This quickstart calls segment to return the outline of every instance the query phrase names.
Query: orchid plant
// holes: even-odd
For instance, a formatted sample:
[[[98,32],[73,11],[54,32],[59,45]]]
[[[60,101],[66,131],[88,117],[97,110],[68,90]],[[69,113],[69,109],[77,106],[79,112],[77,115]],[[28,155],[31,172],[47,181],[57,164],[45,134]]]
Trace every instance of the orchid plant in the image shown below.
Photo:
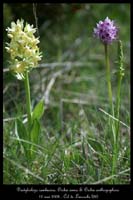
[[[17,128],[20,138],[27,140],[28,137],[30,144],[21,144],[28,158],[34,157],[35,153],[35,145],[39,142],[40,124],[40,119],[44,112],[44,103],[42,99],[33,110],[31,106],[30,90],[29,77],[29,73],[33,68],[37,67],[38,63],[42,59],[42,54],[39,50],[38,44],[40,43],[39,38],[36,38],[35,35],[36,29],[32,27],[34,26],[27,23],[24,26],[24,20],[17,20],[17,22],[11,22],[11,28],[7,28],[7,34],[10,40],[6,47],[7,52],[10,54],[10,68],[12,72],[16,77],[18,79],[23,81],[25,85],[26,99],[27,118],[27,122],[26,126],[21,120],[17,120]],[[111,110],[112,118],[109,120],[112,131],[113,140],[112,167],[112,176],[115,172],[117,167],[117,162],[119,142],[119,122],[120,100],[121,82],[124,75],[123,60],[123,51],[122,42],[118,38],[118,28],[113,21],[106,17],[105,20],[99,22],[94,30],[94,37],[99,38],[103,45],[104,45],[105,55],[106,73],[108,89],[108,95],[109,103]],[[109,45],[113,43],[113,41],[118,41],[118,85],[116,103],[116,109],[114,106],[112,87],[111,80],[111,74],[109,58]],[[115,117],[119,120],[117,122],[111,119]]]
[[[120,100],[121,82],[124,75],[123,60],[123,51],[122,42],[119,40],[118,39],[118,28],[115,24],[113,20],[110,20],[107,16],[104,21],[99,21],[96,28],[94,28],[94,37],[98,38],[103,43],[105,51],[105,59],[106,69],[106,73],[108,88],[108,96],[109,102],[111,109],[112,113],[112,118],[116,117],[118,119],[118,123],[113,120],[111,120],[111,125],[113,136],[113,147],[112,166],[112,175],[115,174],[116,169],[117,165],[117,161],[119,140],[119,116],[120,104]],[[118,71],[118,86],[117,91],[116,106],[116,110],[114,107],[113,97],[112,93],[111,74],[109,58],[109,46],[113,41],[117,41],[115,40],[118,40],[118,62],[117,63],[119,64]]]
[[[38,37],[37,39],[34,34],[36,31],[36,29],[32,27],[34,26],[27,23],[24,26],[24,21],[22,18],[21,20],[17,20],[17,22],[12,22],[11,24],[11,28],[8,27],[6,30],[7,32],[7,36],[9,37],[10,41],[11,42],[7,43],[6,49],[7,51],[10,55],[10,69],[19,81],[20,80],[24,81],[25,86],[26,98],[26,105],[28,121],[27,127],[25,127],[23,123],[19,120],[17,120],[17,124],[18,134],[19,134],[21,139],[27,139],[27,135],[29,139],[29,141],[33,143],[34,144],[29,147],[28,145],[28,155],[33,155],[34,145],[38,142],[40,129],[40,123],[39,121],[44,111],[44,102],[41,100],[37,105],[32,111],[31,105],[30,90],[29,77],[29,73],[33,68],[37,67],[39,61],[41,60],[42,54],[39,50],[38,43],[40,42]],[[24,147],[24,150],[27,154],[27,145],[25,149]],[[21,146],[25,147],[25,144]]]

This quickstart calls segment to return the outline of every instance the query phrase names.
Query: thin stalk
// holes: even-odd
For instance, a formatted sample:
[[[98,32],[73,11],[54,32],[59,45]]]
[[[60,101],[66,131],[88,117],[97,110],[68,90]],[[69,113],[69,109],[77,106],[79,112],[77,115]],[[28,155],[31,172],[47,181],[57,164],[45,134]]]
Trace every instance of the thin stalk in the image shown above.
[[[114,118],[114,108],[112,94],[111,78],[110,73],[110,67],[109,58],[108,45],[106,44],[104,45],[105,49],[105,55],[106,71],[107,82],[108,88],[108,95],[110,107],[111,107],[112,115]],[[110,118],[111,129],[112,127],[113,139],[113,150],[112,165],[112,175],[114,174],[116,167],[116,150],[117,152],[116,143],[116,129],[114,120],[111,120]]]
[[[28,122],[28,128],[30,131],[31,125],[31,102],[30,95],[30,91],[29,78],[28,73],[27,71],[25,77],[24,81],[25,85],[26,97],[26,106],[27,110]]]
[[[118,84],[117,93],[116,108],[116,118],[119,119],[120,111],[120,103],[121,97],[120,99],[121,95],[120,97],[121,93],[121,86],[122,78],[124,75],[123,60],[123,51],[122,42],[120,41],[118,41],[118,61],[119,65],[118,76]],[[116,129],[116,143],[114,147],[114,153],[113,160],[114,166],[113,164],[112,174],[114,174],[116,169],[117,163],[117,159],[119,151],[119,129],[120,123],[118,120],[118,123],[117,121],[115,125]]]
[[[119,118],[120,112],[119,114],[120,110],[120,99],[121,89],[121,85],[122,77],[119,77],[118,84],[117,95],[116,108],[116,118],[119,119]],[[118,119],[118,122],[116,122],[116,142],[118,140],[119,130],[120,121]]]
[[[109,103],[111,108],[111,112],[113,113],[111,113],[114,118],[114,108],[112,94],[111,78],[110,73],[110,67],[109,58],[108,45],[106,44],[104,45],[105,49],[105,56],[106,70],[106,74],[108,89],[108,93]],[[112,119],[112,127],[113,135],[114,143],[116,142],[116,138],[115,131],[114,122]]]
[[[120,105],[121,101],[120,103],[121,97],[121,85],[122,79],[124,75],[123,60],[123,48],[122,43],[119,39],[118,44],[118,62],[119,66],[118,73],[118,83],[117,94],[116,109],[116,118],[119,119]],[[119,134],[119,123],[117,123],[116,128],[117,126],[116,136],[116,140],[118,140]]]
[[[108,45],[106,44],[104,45],[105,49],[105,58],[106,68],[107,66],[106,70],[106,74],[108,87],[108,92],[109,102],[112,110],[112,114],[114,117],[114,110],[113,106],[112,91],[111,83],[110,70],[110,65],[109,60]]]

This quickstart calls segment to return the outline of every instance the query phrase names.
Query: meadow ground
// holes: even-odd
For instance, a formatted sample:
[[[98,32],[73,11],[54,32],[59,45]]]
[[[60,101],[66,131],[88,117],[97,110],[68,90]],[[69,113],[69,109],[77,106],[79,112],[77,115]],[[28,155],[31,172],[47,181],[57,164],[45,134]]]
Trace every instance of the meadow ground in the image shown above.
[[[36,5],[36,11],[40,41],[40,48],[43,54],[43,57],[38,67],[32,70],[30,74],[30,80],[32,107],[34,107],[41,98],[44,98],[45,109],[43,117],[41,121],[41,131],[38,145],[34,147],[35,154],[34,158],[26,157],[23,146],[30,141],[22,139],[22,134],[18,132],[17,123],[17,117],[25,123],[27,118],[26,113],[25,90],[23,81],[18,80],[7,70],[9,66],[9,57],[4,49],[3,96],[3,178],[4,184],[113,184],[130,184],[130,4],[120,4],[82,4]],[[108,100],[108,90],[106,80],[106,68],[105,63],[104,48],[101,42],[93,37],[93,29],[98,21],[106,18],[107,16],[116,22],[119,28],[119,37],[123,43],[125,76],[122,81],[121,90],[120,124],[119,137],[119,146],[115,173],[112,175],[112,157],[113,151],[111,122],[112,118],[108,117],[111,112]],[[16,8],[6,3],[3,8],[4,10],[4,29],[10,25],[11,21],[19,18],[23,18],[30,23],[36,24],[34,15],[31,6],[27,4],[18,4]],[[118,83],[117,72],[119,67],[117,62],[118,58],[117,47],[117,42],[113,42],[109,47],[109,52],[111,68],[111,76],[113,95],[113,100],[115,105]],[[22,14],[22,8],[27,12],[31,9],[31,15]],[[6,32],[4,32],[4,46],[7,41]]]

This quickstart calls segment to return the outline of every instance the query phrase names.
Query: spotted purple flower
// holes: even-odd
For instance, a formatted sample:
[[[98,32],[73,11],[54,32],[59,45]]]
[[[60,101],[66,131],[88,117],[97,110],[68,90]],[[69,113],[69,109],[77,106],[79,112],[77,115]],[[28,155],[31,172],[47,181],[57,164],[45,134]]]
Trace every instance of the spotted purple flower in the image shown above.
[[[113,42],[113,41],[117,39],[118,29],[115,25],[113,20],[111,21],[107,16],[106,19],[103,21],[99,21],[99,23],[98,23],[96,28],[94,28],[94,36],[98,38],[105,44],[109,44]]]

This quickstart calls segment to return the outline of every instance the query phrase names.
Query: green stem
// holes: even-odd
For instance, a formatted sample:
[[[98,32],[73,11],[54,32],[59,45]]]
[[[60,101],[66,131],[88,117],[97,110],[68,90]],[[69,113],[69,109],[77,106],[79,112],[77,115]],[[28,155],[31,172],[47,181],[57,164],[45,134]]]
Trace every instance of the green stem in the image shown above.
[[[120,103],[121,97],[120,98],[121,92],[121,85],[122,79],[124,75],[123,60],[123,48],[122,43],[119,39],[118,44],[118,61],[119,65],[118,76],[118,83],[117,94],[116,109],[116,118],[119,120],[120,105],[121,101]],[[116,141],[118,140],[119,134],[119,123],[120,125],[119,121],[116,123],[116,130],[117,128],[116,133]]]
[[[29,81],[28,72],[26,72],[25,79],[24,80],[25,84],[26,98],[26,104],[28,119],[28,128],[30,131],[31,123],[31,103],[30,94],[30,90]]]
[[[119,39],[118,44],[118,61],[119,65],[118,76],[118,84],[117,93],[116,108],[116,112],[115,114],[117,119],[119,120],[120,110],[120,105],[121,101],[120,103],[121,97],[121,85],[122,79],[124,75],[123,60],[123,48],[122,43]],[[113,159],[114,165],[112,170],[112,174],[115,174],[115,172],[117,165],[117,160],[119,152],[120,145],[119,142],[119,135],[120,123],[118,120],[118,123],[117,121],[115,125],[116,129],[116,143],[114,147],[114,154]]]
[[[108,46],[109,45],[105,44],[105,61],[107,69],[106,74],[107,77],[108,91],[109,102],[112,110],[112,115],[114,116],[113,102],[112,97],[112,91],[111,82],[110,71],[109,56],[108,50]]]
[[[122,77],[119,76],[118,84],[117,95],[116,108],[116,117],[119,121],[120,104],[120,99],[121,89],[121,85]],[[116,134],[116,142],[118,140],[119,126],[120,122],[118,121],[116,124],[116,129],[117,127]]]
[[[113,104],[112,91],[111,83],[110,68],[109,57],[108,46],[109,45],[105,44],[105,55],[106,71],[107,82],[108,88],[108,94],[109,102],[111,109],[112,115],[114,118],[114,108]],[[116,131],[115,127],[114,120],[110,120],[111,128],[112,128],[113,138],[113,150],[112,165],[112,175],[114,174],[116,167],[116,150],[117,152],[116,145]]]
[[[109,103],[111,108],[111,112],[113,113],[111,113],[114,118],[114,108],[113,104],[112,91],[111,83],[110,68],[109,58],[108,45],[106,44],[104,45],[105,49],[105,56],[106,70],[107,83],[108,87],[108,93]],[[112,128],[113,134],[114,142],[115,144],[116,138],[115,131],[114,122],[113,120],[112,123]]]

